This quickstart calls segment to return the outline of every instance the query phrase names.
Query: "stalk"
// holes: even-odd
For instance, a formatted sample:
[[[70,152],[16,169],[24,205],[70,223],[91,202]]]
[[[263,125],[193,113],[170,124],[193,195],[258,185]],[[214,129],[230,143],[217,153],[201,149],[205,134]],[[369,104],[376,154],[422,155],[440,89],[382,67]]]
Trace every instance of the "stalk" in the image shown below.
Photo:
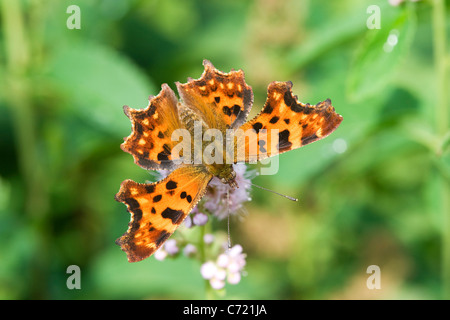
[[[30,218],[40,217],[46,209],[46,204],[43,185],[43,179],[41,179],[42,168],[39,165],[36,146],[37,146],[35,116],[31,100],[31,86],[27,77],[30,65],[30,48],[25,26],[21,1],[2,0],[1,3],[1,9],[5,43],[6,69],[5,86],[6,84],[5,96],[11,108],[16,147],[20,171],[25,185],[26,193],[26,197],[24,203],[24,210],[26,215]]]
[[[447,86],[447,73],[448,67],[446,59],[446,45],[445,4],[443,0],[434,0],[432,3],[433,45],[434,59],[436,71],[436,89],[437,105],[435,111],[435,118],[436,132],[439,137],[444,140],[449,131],[449,113],[450,107],[448,103]],[[438,173],[437,180],[439,192],[436,193],[437,200],[440,205],[441,214],[443,218],[442,243],[442,264],[441,269],[443,286],[442,299],[450,299],[450,201],[449,197],[450,191],[450,186],[444,175]],[[436,155],[438,161],[444,150],[445,143],[442,143]]]
[[[33,87],[29,77],[29,73],[32,63],[32,52],[27,32],[32,28],[26,28],[23,1],[0,0],[1,20],[4,38],[5,58],[5,77],[4,82],[5,98],[10,109],[14,132],[14,139],[21,178],[25,192],[23,199],[22,212],[16,213],[24,216],[30,228],[30,232],[34,232],[36,241],[36,251],[31,258],[33,266],[29,271],[30,282],[28,296],[25,298],[45,298],[46,292],[47,248],[45,230],[45,214],[48,208],[47,184],[38,154],[37,143],[36,117],[32,97],[32,91]]]

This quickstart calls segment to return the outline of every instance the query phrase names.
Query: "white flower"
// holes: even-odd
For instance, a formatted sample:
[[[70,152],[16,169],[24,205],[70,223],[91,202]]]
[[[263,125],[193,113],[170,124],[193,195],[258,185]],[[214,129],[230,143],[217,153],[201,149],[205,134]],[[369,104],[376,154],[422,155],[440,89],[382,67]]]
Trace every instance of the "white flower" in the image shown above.
[[[225,280],[227,276],[227,273],[225,269],[221,268],[217,268],[216,272],[213,278],[216,279],[221,280]]]
[[[188,244],[184,247],[183,252],[183,254],[188,257],[190,257],[194,256],[197,251],[197,248],[192,244]]]
[[[241,272],[244,267],[246,263],[245,259],[246,255],[242,253],[243,250],[241,245],[235,245],[235,246],[229,249],[226,253],[229,259],[228,258],[227,270],[231,273],[237,273]]]
[[[168,255],[170,256],[174,256],[179,250],[175,239],[170,239],[165,242],[163,246],[162,246],[156,251],[154,255],[156,259],[161,261],[165,259]]]
[[[236,284],[240,282],[241,278],[241,274],[238,272],[234,273],[229,273],[227,279],[228,283],[232,284]]]
[[[205,262],[201,267],[200,271],[203,278],[209,280],[211,287],[217,290],[222,289],[225,284],[225,280],[231,284],[236,284],[240,282],[242,270],[246,263],[245,260],[246,255],[242,253],[242,246],[236,245],[220,255],[217,258],[215,262],[211,261]]]
[[[203,263],[200,270],[203,278],[209,280],[213,278],[217,270],[217,268],[214,262],[210,261]]]
[[[208,222],[208,216],[205,214],[200,212],[196,214],[195,214],[192,220],[194,224],[199,226],[204,225]]]
[[[184,221],[184,225],[188,228],[191,228],[193,225],[192,220],[190,216],[187,216]]]
[[[179,249],[177,246],[176,240],[174,239],[170,239],[166,241],[164,245],[164,249],[166,250],[169,255],[175,255],[177,252],[178,254]]]
[[[221,254],[217,259],[217,265],[223,268],[226,268],[229,262],[229,258],[227,254]]]
[[[215,238],[213,234],[205,234],[203,238],[203,239],[206,244],[210,244],[213,243],[213,242]]]
[[[161,248],[156,251],[154,255],[154,256],[156,259],[161,261],[165,259],[167,255],[167,253],[163,248],[162,246]]]
[[[210,284],[213,289],[218,290],[222,289],[225,285],[225,281],[214,278],[210,280]]]
[[[229,249],[228,254],[229,255],[233,257],[237,257],[242,253],[243,249],[241,245],[238,244]]]

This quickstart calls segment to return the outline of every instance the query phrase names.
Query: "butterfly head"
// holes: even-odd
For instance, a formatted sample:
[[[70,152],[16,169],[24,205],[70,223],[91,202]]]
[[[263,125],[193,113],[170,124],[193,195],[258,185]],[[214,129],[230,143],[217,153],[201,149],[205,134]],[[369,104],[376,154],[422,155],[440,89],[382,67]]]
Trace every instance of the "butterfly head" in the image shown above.
[[[219,178],[222,183],[224,184],[228,184],[231,188],[231,189],[235,189],[239,187],[235,180],[236,176],[236,172],[234,171],[233,166],[228,164],[219,165],[215,164],[217,165],[213,165],[208,168],[210,172],[218,178]]]

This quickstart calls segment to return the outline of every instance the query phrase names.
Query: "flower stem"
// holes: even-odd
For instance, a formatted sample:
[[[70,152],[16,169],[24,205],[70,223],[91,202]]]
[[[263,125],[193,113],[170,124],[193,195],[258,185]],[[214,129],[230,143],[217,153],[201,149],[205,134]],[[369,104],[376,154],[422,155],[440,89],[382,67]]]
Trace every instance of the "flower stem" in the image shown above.
[[[199,245],[200,261],[202,264],[206,262],[206,257],[205,246],[204,237],[205,233],[206,225],[202,225],[201,227],[200,225]]]
[[[200,259],[201,264],[204,264],[206,261],[206,248],[205,244],[204,237],[205,236],[207,227],[210,223],[210,221],[204,225],[200,226],[200,235],[198,249],[199,249]],[[210,281],[206,279],[204,280],[205,286],[205,296],[207,300],[213,300],[215,297],[214,291],[209,282]]]
[[[45,299],[48,264],[48,257],[47,214],[49,199],[47,191],[48,184],[39,154],[38,149],[37,126],[35,105],[33,101],[33,93],[34,87],[30,75],[35,56],[30,40],[32,31],[37,29],[39,20],[34,19],[32,25],[25,13],[23,1],[0,0],[0,18],[4,41],[5,67],[5,76],[3,81],[5,100],[10,108],[11,116],[14,132],[14,139],[21,178],[25,192],[22,210],[28,224],[32,227],[31,231],[36,233],[36,241],[35,246],[37,250],[32,253],[30,258],[33,264],[29,275],[23,275],[32,279],[29,284],[31,298]],[[39,7],[40,3],[34,2],[33,8]],[[18,211],[17,216],[23,213]]]
[[[27,77],[31,63],[31,56],[30,47],[27,35],[27,29],[25,25],[23,12],[20,1],[0,0],[5,43],[6,71],[5,84],[6,88],[5,92],[5,96],[9,105],[10,105],[19,164],[26,190],[26,198],[24,202],[25,207],[24,210],[29,218],[37,218],[36,221],[42,217],[47,208],[43,176],[42,169],[39,165],[36,138],[36,127],[35,118],[31,96],[32,87]]]
[[[447,77],[448,65],[446,59],[446,34],[445,13],[446,15],[445,5],[443,0],[435,0],[432,2],[433,42],[433,48],[436,73],[437,103],[435,111],[435,122],[437,135],[443,139],[448,134],[449,126],[449,109],[447,91]],[[440,203],[440,207],[443,219],[442,244],[442,263],[441,270],[442,274],[443,290],[442,294],[444,299],[450,299],[450,200],[448,196],[450,193],[450,187],[448,182],[442,174],[438,174],[438,185],[439,191],[436,195],[438,203]],[[442,155],[444,144],[442,146],[436,155],[438,158]]]

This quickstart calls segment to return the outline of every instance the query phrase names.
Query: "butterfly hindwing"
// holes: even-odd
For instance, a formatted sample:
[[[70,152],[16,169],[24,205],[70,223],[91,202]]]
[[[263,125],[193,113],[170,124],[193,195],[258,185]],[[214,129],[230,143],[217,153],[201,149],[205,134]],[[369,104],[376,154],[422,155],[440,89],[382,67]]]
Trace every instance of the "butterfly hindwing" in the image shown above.
[[[174,169],[175,165],[172,160],[171,150],[175,143],[171,139],[172,132],[182,126],[178,116],[177,99],[174,93],[168,85],[164,84],[161,91],[157,96],[150,98],[149,105],[144,109],[137,110],[125,106],[124,111],[132,123],[132,132],[121,146],[123,150],[133,155],[136,164],[145,169]]]
[[[244,123],[253,103],[253,95],[251,87],[245,83],[244,74],[242,70],[232,71],[228,73],[224,73],[216,69],[207,59],[203,62],[205,69],[201,77],[196,80],[190,79],[186,84],[177,83],[178,92],[184,104],[195,112],[201,117],[208,127],[224,131],[228,128],[234,128],[238,127]]]
[[[257,116],[240,127],[241,130],[246,133],[245,141],[242,139],[236,141],[237,149],[241,148],[241,153],[236,149],[235,156],[235,162],[253,162],[291,150],[295,149],[324,138],[333,132],[339,125],[343,119],[341,115],[337,114],[329,99],[314,105],[304,104],[298,101],[296,96],[293,96],[291,89],[293,84],[289,81],[287,82],[272,82],[268,88],[268,97],[262,110]]]
[[[131,216],[127,232],[116,241],[126,253],[130,262],[140,261],[153,254],[168,238],[177,228],[205,193],[208,184],[212,176],[201,167],[185,166],[176,169],[164,179],[155,183],[145,184],[137,183],[131,180],[126,180],[121,184],[120,189],[116,196],[116,200],[125,203]]]

